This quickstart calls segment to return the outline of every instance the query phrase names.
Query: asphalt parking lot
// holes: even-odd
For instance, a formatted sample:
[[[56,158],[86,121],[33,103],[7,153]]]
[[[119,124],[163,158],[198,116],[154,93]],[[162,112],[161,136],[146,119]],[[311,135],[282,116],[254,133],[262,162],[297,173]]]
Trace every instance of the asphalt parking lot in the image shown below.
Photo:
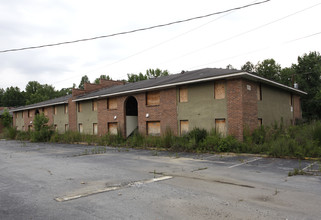
[[[0,219],[320,219],[321,213],[321,179],[320,175],[321,165],[320,161],[271,158],[262,157],[255,155],[229,155],[173,153],[169,152],[93,146],[23,142],[0,140]],[[296,169],[303,170],[307,175],[287,176]]]

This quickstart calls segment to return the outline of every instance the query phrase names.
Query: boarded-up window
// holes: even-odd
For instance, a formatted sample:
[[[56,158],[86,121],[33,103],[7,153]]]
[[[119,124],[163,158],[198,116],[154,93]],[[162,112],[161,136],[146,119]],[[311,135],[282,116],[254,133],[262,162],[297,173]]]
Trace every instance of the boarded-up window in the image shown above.
[[[97,100],[93,100],[92,103],[92,111],[97,111]]]
[[[180,134],[181,136],[187,134],[189,130],[189,121],[187,120],[181,120],[180,123]]]
[[[44,115],[47,116],[48,116],[48,109],[46,108],[44,108]]]
[[[57,106],[54,106],[53,109],[53,114],[56,115],[57,113]]]
[[[262,100],[262,88],[260,83],[257,87],[257,100]]]
[[[218,133],[222,135],[222,136],[226,136],[226,126],[225,119],[215,119],[215,129],[216,133]]]
[[[214,98],[217,99],[225,99],[225,83],[221,81],[219,82],[215,82],[214,85]]]
[[[68,112],[68,105],[66,103],[64,106],[64,113],[67,114]]]
[[[108,132],[113,135],[117,135],[118,131],[118,123],[116,122],[112,122],[108,123]]]
[[[82,123],[79,123],[78,128],[79,126],[79,132],[82,133],[83,133],[83,127]]]
[[[29,118],[33,116],[32,111],[33,110],[28,110],[28,116]]]
[[[57,132],[58,131],[58,127],[56,123],[54,126],[55,131]]]
[[[93,123],[93,134],[96,135],[98,134],[98,127],[97,123]]]
[[[82,112],[82,105],[79,101],[78,104],[78,112]]]
[[[293,95],[291,93],[290,96],[289,102],[290,106],[293,106]]]
[[[146,97],[146,105],[151,106],[159,105],[160,103],[160,92],[158,91],[154,91],[156,92],[147,92]]]
[[[262,122],[262,118],[258,118],[258,125],[259,127],[262,126],[263,120]]]
[[[67,124],[65,124],[65,132],[69,130],[69,125]]]
[[[179,88],[179,102],[188,102],[188,92],[187,87],[183,87]]]
[[[147,127],[147,135],[158,136],[160,135],[160,123],[159,121],[156,121],[152,122],[146,122],[147,124],[146,129]]]
[[[107,109],[117,109],[117,98],[108,98],[107,101]]]
[[[24,112],[22,110],[21,115],[22,113],[22,118],[24,118]]]
[[[32,125],[28,125],[28,131],[29,131],[33,130],[33,126]]]

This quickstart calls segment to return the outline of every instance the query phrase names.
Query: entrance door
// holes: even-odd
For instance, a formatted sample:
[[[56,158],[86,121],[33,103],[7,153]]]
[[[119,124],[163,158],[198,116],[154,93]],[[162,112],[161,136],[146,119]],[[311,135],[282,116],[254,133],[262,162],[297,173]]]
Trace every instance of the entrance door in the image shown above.
[[[128,97],[125,103],[126,117],[126,137],[127,137],[132,134],[133,131],[137,128],[138,128],[138,104],[136,99],[132,96],[131,96],[129,97]]]

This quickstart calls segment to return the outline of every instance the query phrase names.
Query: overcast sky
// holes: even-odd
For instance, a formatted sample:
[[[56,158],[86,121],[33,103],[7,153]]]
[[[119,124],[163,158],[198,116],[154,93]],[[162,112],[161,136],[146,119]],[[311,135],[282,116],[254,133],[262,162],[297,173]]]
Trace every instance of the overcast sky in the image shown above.
[[[37,81],[43,84],[53,85],[57,89],[71,87],[74,82],[78,85],[82,76],[86,74],[92,82],[102,74],[107,74],[115,80],[120,79],[127,79],[127,73],[145,73],[146,69],[153,68],[167,69],[171,73],[178,73],[184,70],[192,70],[209,67],[224,68],[229,64],[238,69],[246,62],[250,61],[255,64],[266,59],[273,58],[283,67],[288,67],[293,63],[297,63],[297,57],[312,51],[321,51],[321,29],[319,25],[321,18],[321,0],[311,0],[306,1],[298,0],[271,0],[270,2],[228,13],[174,25],[136,33],[84,42],[32,50],[4,53],[0,53],[0,88],[6,88],[12,86],[17,86],[23,90],[29,81]],[[175,0],[152,1],[148,0],[119,0],[115,1],[95,0],[12,0],[0,2],[0,50],[10,49],[54,43],[111,34],[170,22],[207,14],[241,6],[260,1],[248,0]]]

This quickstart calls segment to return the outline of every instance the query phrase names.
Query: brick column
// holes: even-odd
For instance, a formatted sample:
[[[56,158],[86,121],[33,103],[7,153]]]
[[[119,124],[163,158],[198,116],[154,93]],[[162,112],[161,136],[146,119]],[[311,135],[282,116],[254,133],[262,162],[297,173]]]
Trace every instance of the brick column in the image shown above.
[[[257,87],[256,83],[241,79],[234,79],[230,80],[227,80],[227,100],[228,130],[228,134],[235,136],[239,140],[243,141],[243,134],[244,128],[248,128],[251,132],[257,127],[258,121],[257,123],[258,118],[257,95]]]

